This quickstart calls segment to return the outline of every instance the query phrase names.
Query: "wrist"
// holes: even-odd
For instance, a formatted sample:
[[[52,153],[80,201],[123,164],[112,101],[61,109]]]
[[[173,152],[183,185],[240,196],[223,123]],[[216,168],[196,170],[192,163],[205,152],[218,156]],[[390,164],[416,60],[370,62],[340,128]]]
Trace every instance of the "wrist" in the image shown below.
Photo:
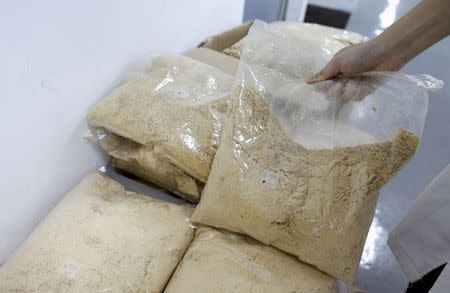
[[[370,43],[371,51],[374,61],[374,69],[382,71],[396,71],[400,69],[411,59],[403,53],[407,52],[401,43],[393,41],[387,36],[382,34],[369,41]]]

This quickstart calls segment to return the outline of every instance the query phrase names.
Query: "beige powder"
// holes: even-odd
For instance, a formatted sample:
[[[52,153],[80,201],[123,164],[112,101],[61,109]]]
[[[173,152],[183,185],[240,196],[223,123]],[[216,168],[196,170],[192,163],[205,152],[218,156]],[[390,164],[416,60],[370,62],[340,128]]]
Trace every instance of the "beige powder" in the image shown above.
[[[227,103],[233,80],[231,76],[213,67],[183,56],[173,57],[162,56],[155,59],[151,67],[143,74],[137,78],[131,79],[115,90],[93,108],[88,116],[88,121],[91,126],[104,128],[112,133],[147,147],[141,151],[148,152],[150,157],[155,153],[193,178],[201,182],[206,182],[220,136],[222,120],[227,108]],[[144,170],[155,169],[153,165],[144,165],[140,162]],[[171,188],[177,189],[178,185]]]
[[[210,228],[202,227],[197,230],[194,240],[177,268],[166,289],[165,293],[186,293],[209,292],[214,293],[231,292],[254,293],[267,292],[286,292],[309,293],[316,292],[327,293],[336,292],[335,281],[329,276],[300,261],[294,257],[271,247],[239,234],[224,231],[220,231]]]
[[[372,219],[379,189],[396,174],[402,165],[412,157],[419,143],[419,138],[402,128],[392,141],[332,149],[312,150],[303,147],[286,136],[263,97],[251,87],[236,91],[218,151],[200,202],[192,217],[192,221],[247,234],[258,240],[292,254],[337,278],[342,279],[349,283],[354,281],[366,236]]]
[[[127,192],[119,183],[98,173],[92,173],[83,179],[81,183],[63,198],[0,269],[0,292],[161,292],[178,264],[194,235],[194,231],[189,225],[187,219],[191,212],[190,208],[165,202],[131,192]]]

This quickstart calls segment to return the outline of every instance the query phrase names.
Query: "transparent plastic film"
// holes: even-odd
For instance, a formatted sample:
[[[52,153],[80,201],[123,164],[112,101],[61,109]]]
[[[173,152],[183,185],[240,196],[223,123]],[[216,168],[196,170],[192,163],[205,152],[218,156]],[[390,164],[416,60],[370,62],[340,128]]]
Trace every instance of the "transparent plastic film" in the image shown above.
[[[166,202],[141,194],[125,190],[120,183],[98,172],[94,172],[89,174],[59,202],[56,206],[42,221],[0,269],[0,292],[162,292],[194,236],[194,229],[189,225],[188,218],[193,210],[190,206]]]
[[[352,292],[345,290],[346,286],[339,286],[333,278],[322,272],[300,261],[295,257],[282,252],[272,247],[263,244],[243,235],[202,226],[197,229],[196,236],[171,279],[165,291],[169,293],[210,292],[309,292],[338,293]]]
[[[280,124],[284,131],[291,139],[308,148],[324,148],[343,147],[387,141],[391,140],[401,128],[421,137],[427,110],[428,97],[427,92],[442,88],[442,82],[429,76],[412,76],[397,72],[372,72],[348,76],[341,76],[334,79],[310,85],[302,81],[287,82],[267,97],[271,112]]]
[[[322,50],[321,54],[325,54],[331,56],[344,47],[365,41],[368,38],[356,33],[317,24],[292,22],[283,22],[273,22],[267,25],[267,29],[272,31],[287,38],[292,38],[299,42],[306,44],[310,44],[310,48],[318,49]],[[223,50],[223,53],[239,59],[241,57],[246,37],[245,37],[233,45]]]
[[[219,139],[233,81],[232,77],[213,67],[183,56],[162,55],[153,59],[150,66],[140,73],[128,77],[126,82],[112,92],[95,106],[88,115],[88,122],[93,127],[100,127],[115,135],[141,145],[140,151],[142,155],[155,156],[164,160],[174,168],[178,168],[183,173],[191,177],[191,181],[206,182]],[[151,172],[159,172],[155,168],[136,158],[133,164],[137,164]],[[128,167],[128,171],[139,173],[135,175],[142,177],[142,169],[134,171]],[[188,195],[198,197],[200,192],[190,191]],[[177,190],[185,194],[186,190]],[[144,179],[148,180],[151,174]]]
[[[302,50],[304,45],[310,48],[321,51],[321,54],[327,54],[332,56],[344,47],[366,41],[368,38],[357,33],[318,24],[309,23],[287,22],[282,21],[280,22],[272,22],[267,25],[266,29],[297,42],[301,43],[300,47]]]
[[[429,90],[440,88],[441,82],[428,76],[411,76],[400,73],[375,72],[350,77],[346,76],[313,85],[306,84],[304,80],[316,65],[327,61],[325,55],[317,54],[323,48],[309,44],[306,48],[287,32],[275,30],[265,23],[255,22],[247,37],[221,142],[200,202],[192,216],[193,221],[247,234],[260,241],[297,256],[302,260],[339,279],[351,284],[354,282],[365,240],[374,212],[379,191],[413,156],[419,144],[426,115]],[[283,56],[279,64],[267,56],[271,54]],[[312,64],[308,58],[313,55],[317,58]]]
[[[153,79],[157,84],[154,89],[157,94],[163,98],[189,105],[199,105],[228,98],[230,93],[229,84],[231,77],[217,69],[213,67],[195,60],[188,57],[175,55],[160,55],[152,60],[151,64],[144,71],[142,75],[138,75],[128,80],[137,79]]]
[[[284,22],[278,22],[267,24],[262,22],[256,21],[252,28],[253,32],[258,31],[262,33],[255,33],[247,35],[243,54],[245,54],[245,62],[241,62],[240,66],[248,66],[252,69],[248,74],[244,74],[246,68],[242,68],[240,78],[247,79],[251,82],[255,83],[257,89],[267,94],[265,91],[273,92],[290,81],[297,82],[313,76],[323,68],[339,50],[347,46],[365,40],[363,36],[357,34],[323,26],[312,24],[304,24]],[[340,41],[339,36],[344,39],[352,34],[352,42],[348,41]]]

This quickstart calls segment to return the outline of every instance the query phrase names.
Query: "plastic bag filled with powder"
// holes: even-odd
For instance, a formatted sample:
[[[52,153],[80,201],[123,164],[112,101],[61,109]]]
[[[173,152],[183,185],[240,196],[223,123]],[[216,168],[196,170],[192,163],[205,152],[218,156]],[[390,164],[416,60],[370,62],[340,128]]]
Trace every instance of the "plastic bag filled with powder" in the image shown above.
[[[117,181],[95,172],[85,177],[82,182],[66,195],[44,219],[0,269],[0,292],[162,292],[170,277],[194,236],[194,231],[187,221],[192,209],[186,205],[177,205],[125,190]]]
[[[302,52],[301,46],[288,35],[272,29],[264,23],[256,22],[250,30],[238,70],[236,86],[231,102],[219,147],[202,198],[191,219],[196,222],[246,234],[260,241],[297,256],[302,260],[337,278],[350,283],[354,282],[365,240],[373,215],[379,191],[414,154],[418,146],[427,110],[428,96],[427,90],[440,88],[442,83],[428,76],[411,76],[400,73],[371,73],[308,85],[291,70],[303,64],[304,55],[309,56],[315,51]],[[263,57],[273,53],[283,57],[283,62],[273,66]]]
[[[93,128],[92,132],[99,138],[100,144],[115,160],[117,166],[122,167],[127,171],[146,180],[160,185],[195,202],[199,199],[202,187],[206,181],[217,146],[223,120],[234,78],[216,68],[183,56],[166,56],[154,57],[152,64],[144,72],[133,77],[112,92],[95,106],[88,115],[88,123]]]
[[[346,291],[338,291],[338,283],[330,276],[300,261],[293,256],[285,253],[240,234],[217,230],[207,227],[200,227],[196,232],[196,236],[176,270],[165,290],[166,293],[227,292],[303,292],[307,293],[312,292],[332,293]]]
[[[272,28],[296,38],[295,42],[309,43],[317,47],[320,47],[324,54],[333,55],[343,48],[366,40],[362,35],[344,30],[317,24],[289,22],[273,22],[269,24]],[[224,49],[222,52],[233,57],[240,59],[244,47],[245,37],[229,47]]]

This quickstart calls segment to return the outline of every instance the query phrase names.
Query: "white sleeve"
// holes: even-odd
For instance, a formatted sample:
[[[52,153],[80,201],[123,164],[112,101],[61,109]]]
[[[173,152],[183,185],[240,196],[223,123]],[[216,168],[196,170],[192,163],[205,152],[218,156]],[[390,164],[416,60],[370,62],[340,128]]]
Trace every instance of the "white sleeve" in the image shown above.
[[[389,235],[388,244],[392,251],[408,278],[410,282],[416,281],[435,268],[447,262],[450,258],[450,164],[426,189],[414,203],[400,223]]]

